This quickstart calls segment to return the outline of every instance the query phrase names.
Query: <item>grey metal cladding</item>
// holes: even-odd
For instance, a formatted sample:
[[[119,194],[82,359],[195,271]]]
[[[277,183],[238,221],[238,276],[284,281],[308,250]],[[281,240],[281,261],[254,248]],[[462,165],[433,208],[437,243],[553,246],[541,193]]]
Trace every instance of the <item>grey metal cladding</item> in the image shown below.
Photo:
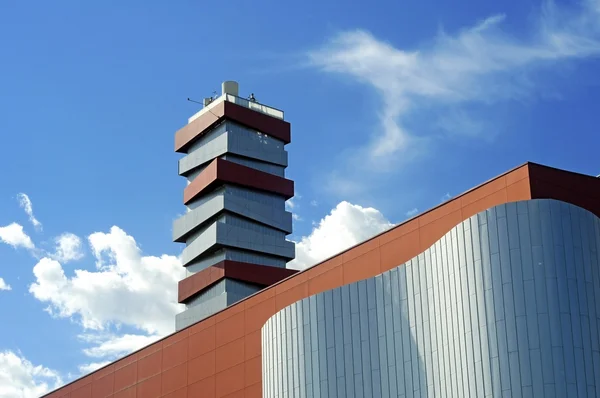
[[[211,160],[227,152],[227,133],[225,124],[222,123],[203,135],[202,137],[193,143],[187,151],[188,155],[178,160],[179,175],[186,175],[191,171],[205,164]]]
[[[249,218],[243,217],[237,214],[229,212],[224,212],[218,221],[225,223],[229,225],[238,227],[246,229],[250,232],[254,232],[265,235],[278,238],[282,240],[285,240],[287,233],[278,229],[269,226],[255,221]]]
[[[204,305],[191,307],[176,315],[175,324],[176,322],[176,330],[180,330],[216,313],[217,312],[223,309],[227,306],[227,293],[224,293],[213,298],[202,304]]]
[[[279,238],[254,232],[250,233],[248,229],[223,223],[217,223],[217,242],[219,245],[238,248],[285,258],[292,259],[295,257],[295,243]]]
[[[227,122],[228,140],[228,151],[235,154],[287,167],[288,163],[288,154],[285,150],[283,141],[277,139],[255,130],[250,129],[234,122]]]
[[[241,295],[241,294],[225,292],[210,299],[199,305],[191,307],[176,315],[175,324],[176,322],[176,330],[180,330],[212,315],[222,310],[249,295]]]
[[[202,195],[187,205],[188,209],[194,209],[213,197],[224,194],[225,195],[230,195],[235,197],[239,200],[243,199],[244,201],[255,202],[272,207],[274,211],[286,209],[285,208],[286,199],[274,193],[264,192],[234,185],[224,184],[224,185],[205,195]]]
[[[288,259],[233,248],[222,248],[214,252],[205,253],[186,265],[187,275],[188,276],[203,270],[222,261],[228,260],[276,267],[285,268]]]
[[[177,242],[183,242],[187,235],[218,214],[224,211],[235,213],[264,225],[272,227],[283,232],[285,235],[291,233],[292,229],[292,214],[283,209],[277,209],[267,205],[257,202],[249,201],[243,198],[230,194],[224,189],[220,189],[217,193],[213,193],[205,199],[203,199],[201,204],[173,222],[173,240]]]
[[[262,287],[257,285],[232,279],[225,278],[213,284],[185,303],[187,309],[205,303],[213,298],[225,293],[233,294],[235,296],[246,297],[262,289]]]
[[[195,260],[201,255],[209,250],[224,246],[262,253],[273,256],[280,257],[287,259],[293,259],[295,255],[295,243],[280,238],[262,234],[240,227],[226,224],[222,222],[215,221],[214,223],[203,229],[194,238],[184,249],[181,255],[182,265],[185,266]]]
[[[237,154],[228,153],[221,156],[222,159],[244,166],[258,170],[281,177],[285,177],[285,167],[278,165],[254,159],[244,157],[236,155]]]
[[[188,151],[187,155],[179,160],[179,175],[186,175],[191,171],[215,158],[229,153],[256,160],[273,164],[285,168],[288,163],[288,153],[284,149],[283,142],[255,131],[246,128],[231,122],[225,122],[216,127],[191,146]]]
[[[204,253],[216,247],[217,243],[217,221],[204,229],[191,244],[186,246],[181,253],[182,266],[186,266]]]
[[[251,201],[232,195],[225,195],[225,209],[232,212],[266,225],[276,228],[288,234],[292,233],[292,213],[285,210],[285,207],[281,208],[278,208],[260,203]]]
[[[186,271],[186,277],[201,271],[207,268],[227,259],[225,255],[229,254],[230,249],[226,250],[224,249],[220,249],[213,252],[205,253],[201,256],[188,263],[185,267]]]
[[[310,397],[600,397],[600,219],[584,209],[555,200],[532,200],[497,206],[472,217],[458,225],[423,253],[407,263],[377,276],[303,299],[283,309],[268,320],[262,329],[263,391],[264,398]]]

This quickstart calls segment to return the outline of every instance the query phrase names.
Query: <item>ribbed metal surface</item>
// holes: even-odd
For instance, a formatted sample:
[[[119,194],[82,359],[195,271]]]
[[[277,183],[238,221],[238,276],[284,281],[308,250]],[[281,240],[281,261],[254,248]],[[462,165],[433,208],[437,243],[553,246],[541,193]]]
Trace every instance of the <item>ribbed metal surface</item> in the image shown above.
[[[287,307],[268,320],[262,330],[263,394],[265,398],[292,397],[600,397],[600,339],[598,326],[600,311],[600,220],[592,214],[575,206],[552,200],[534,200],[498,206],[481,213],[461,223],[425,252],[409,262],[376,277],[312,296]]]
[[[232,279],[222,279],[204,290],[202,295],[199,295],[186,302],[186,307],[191,308],[205,303],[213,298],[228,292],[231,295],[239,297],[245,297],[255,293],[263,287],[257,285]]]
[[[185,174],[217,157],[224,155],[228,153],[264,162],[265,165],[269,164],[278,165],[282,168],[272,170],[282,170],[288,165],[288,154],[284,149],[284,145],[281,141],[230,121],[225,121],[206,134],[202,138],[191,145],[186,156],[179,160],[179,174]],[[264,169],[259,164],[258,168],[268,172],[272,169]]]

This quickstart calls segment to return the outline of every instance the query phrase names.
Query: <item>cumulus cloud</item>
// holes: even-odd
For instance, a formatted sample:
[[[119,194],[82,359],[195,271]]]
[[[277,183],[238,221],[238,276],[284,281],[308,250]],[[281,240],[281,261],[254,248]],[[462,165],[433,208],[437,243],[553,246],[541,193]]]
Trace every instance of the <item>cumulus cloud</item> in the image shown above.
[[[488,105],[497,102],[527,97],[538,90],[533,72],[550,65],[597,56],[600,52],[600,0],[586,0],[576,9],[563,9],[550,2],[545,4],[530,34],[524,37],[511,36],[504,28],[505,15],[493,15],[472,26],[453,34],[442,32],[427,44],[413,49],[398,48],[364,30],[345,31],[335,36],[320,48],[308,54],[310,64],[320,70],[346,76],[377,91],[382,103],[379,119],[381,127],[375,131],[372,141],[365,148],[361,148],[356,155],[371,165],[373,169],[385,169],[393,159],[403,159],[422,150],[429,139],[440,136],[427,128],[436,127],[471,136],[485,130],[483,123],[473,118],[461,108],[470,104]],[[420,123],[419,131],[410,128],[408,119],[419,111],[427,110],[429,116],[434,106],[443,110],[439,121],[428,117],[425,123]]]
[[[44,257],[32,268],[36,280],[28,289],[36,299],[49,304],[48,310],[53,316],[77,319],[86,330],[105,331],[111,326],[128,325],[134,327],[150,335],[164,335],[174,331],[174,316],[183,309],[176,299],[177,282],[185,277],[185,271],[177,257],[165,255],[159,257],[143,255],[134,239],[118,227],[113,226],[108,233],[98,232],[91,234],[88,239],[91,250],[96,260],[96,269],[92,271],[81,269],[76,269],[72,275],[66,275],[61,263],[55,259]]]
[[[20,193],[17,195],[17,199],[21,208],[25,211],[29,218],[29,220],[36,229],[41,230],[42,226],[41,222],[34,216],[32,203],[28,195],[24,193]]]
[[[368,207],[363,207],[343,201],[336,206],[328,215],[323,218],[308,236],[302,237],[300,241],[296,243],[296,258],[287,266],[295,269],[302,269],[315,264],[348,248],[390,228],[394,225],[384,217],[382,213],[376,209]]]
[[[0,227],[0,241],[11,246],[15,248],[23,248],[31,250],[35,249],[35,245],[29,236],[25,233],[22,225],[21,225],[14,222],[4,227]]]
[[[18,353],[10,351],[0,351],[0,396],[4,398],[36,398],[53,389],[60,387],[63,383],[59,374],[55,371],[40,365],[35,365]]]
[[[49,255],[52,257],[52,258],[60,262],[66,263],[67,262],[81,259],[84,255],[82,241],[77,235],[66,232],[55,238],[56,249],[55,253]]]
[[[0,291],[5,290],[10,290],[12,289],[11,286],[6,283],[3,279],[4,278],[0,278]]]
[[[157,335],[150,335],[150,336],[131,334],[117,335],[110,334],[106,335],[98,334],[85,334],[79,336],[79,339],[93,344],[94,345],[83,350],[84,354],[92,358],[104,358],[115,359],[126,355],[144,347],[156,341],[163,336]]]

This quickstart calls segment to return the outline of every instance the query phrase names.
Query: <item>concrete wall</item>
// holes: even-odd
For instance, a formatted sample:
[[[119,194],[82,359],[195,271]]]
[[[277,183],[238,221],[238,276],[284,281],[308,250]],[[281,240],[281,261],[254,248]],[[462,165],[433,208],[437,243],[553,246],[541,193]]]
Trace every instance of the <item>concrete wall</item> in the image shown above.
[[[404,264],[374,277],[317,294],[286,307],[268,320],[262,330],[263,397],[582,397],[600,396],[600,269],[600,220],[590,212],[572,205],[552,200],[533,200],[497,206],[474,216],[459,224],[423,253]]]

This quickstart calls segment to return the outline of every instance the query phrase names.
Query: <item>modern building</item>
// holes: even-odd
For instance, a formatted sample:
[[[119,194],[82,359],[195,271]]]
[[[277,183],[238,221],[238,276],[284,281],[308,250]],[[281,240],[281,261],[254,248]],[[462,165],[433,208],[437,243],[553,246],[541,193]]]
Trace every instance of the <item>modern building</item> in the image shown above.
[[[287,159],[283,146],[290,141],[289,126],[280,111],[238,97],[236,84],[226,83],[221,97],[205,101],[207,106],[176,134],[176,150],[187,154],[180,162],[180,173],[190,181],[183,198],[190,211],[174,225],[174,240],[186,243],[183,258],[189,276],[179,284],[179,299],[188,309],[177,317],[177,332],[46,395],[53,398],[258,397],[600,397],[600,179],[527,162],[302,272],[292,273],[283,267],[294,255],[293,246],[284,240],[292,225],[282,203],[293,194],[293,185],[283,177]]]
[[[284,112],[238,96],[238,82],[228,81],[222,84],[222,96],[204,99],[204,108],[190,118],[187,125],[175,134],[175,151],[187,154],[179,162],[179,174],[187,178],[188,184],[184,192],[184,203],[189,211],[173,223],[173,240],[187,244],[181,255],[188,276],[179,283],[179,302],[186,304],[186,310],[176,316],[176,329],[180,330],[207,317],[248,296],[294,273],[286,267],[286,263],[295,257],[295,244],[285,239],[292,231],[292,213],[285,211],[285,202],[294,195],[294,182],[284,178],[289,156],[283,146],[291,142],[290,124],[284,120]]]

